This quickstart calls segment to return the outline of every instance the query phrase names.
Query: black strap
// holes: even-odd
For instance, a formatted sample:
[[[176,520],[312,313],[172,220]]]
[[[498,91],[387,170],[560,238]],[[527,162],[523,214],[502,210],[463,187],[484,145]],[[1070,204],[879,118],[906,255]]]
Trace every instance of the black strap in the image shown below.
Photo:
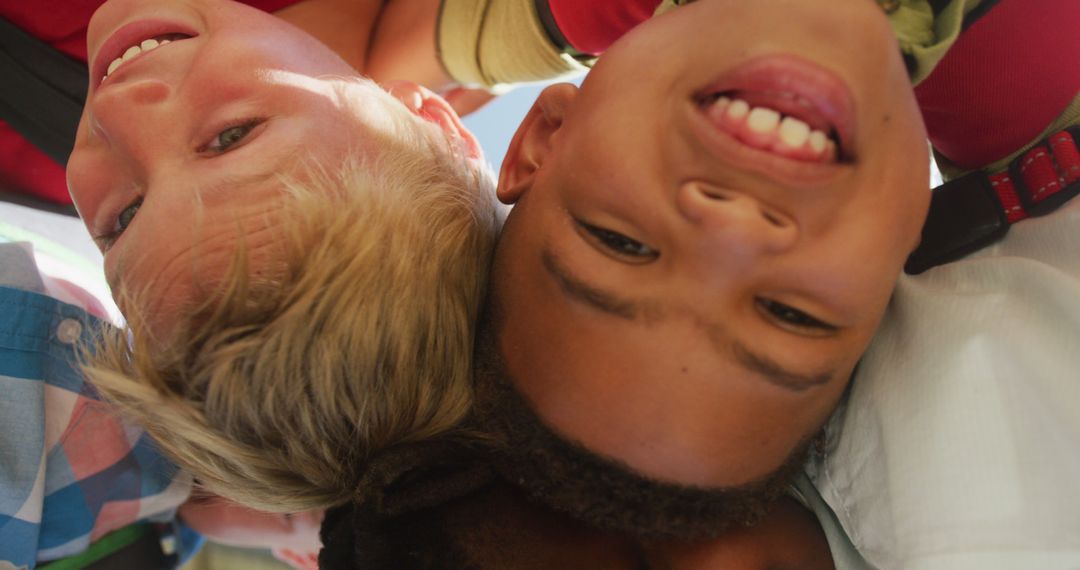
[[[0,90],[0,118],[33,144],[61,165],[65,165],[74,143],[79,120],[86,97],[88,72],[86,65],[68,57],[4,19],[0,18]]]
[[[918,274],[938,265],[957,260],[1003,238],[1011,225],[1001,197],[991,181],[991,175],[981,171],[976,171],[937,187],[933,191],[928,216],[923,228],[920,244],[907,260],[904,270],[909,274]],[[1062,175],[1060,159],[1055,156],[1051,139],[1064,135],[1076,149],[1071,155],[1080,150],[1080,127],[1071,127],[1052,134],[1012,160],[1006,169],[1024,214],[1021,219],[1046,215],[1080,194],[1080,178],[1070,177],[1071,184]],[[1041,149],[1055,159],[1056,174],[1062,185],[1057,191],[1037,197],[1025,182],[1021,166],[1031,153]],[[1069,166],[1075,165],[1075,161],[1068,161]]]
[[[921,273],[935,266],[957,260],[1002,238],[1010,228],[1003,208],[986,175],[981,172],[973,172],[933,189],[928,216],[923,228],[920,244],[907,260],[904,270],[909,274]]]

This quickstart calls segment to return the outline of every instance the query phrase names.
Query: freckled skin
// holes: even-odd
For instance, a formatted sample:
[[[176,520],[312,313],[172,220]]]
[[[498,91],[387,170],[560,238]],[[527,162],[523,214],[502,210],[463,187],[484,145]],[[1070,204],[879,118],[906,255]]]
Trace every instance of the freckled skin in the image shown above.
[[[106,275],[122,311],[130,314],[129,296],[143,299],[142,315],[157,336],[166,335],[179,314],[202,302],[222,277],[242,243],[254,271],[271,271],[285,237],[277,231],[283,187],[279,175],[301,175],[309,165],[340,165],[344,157],[379,153],[371,135],[388,129],[387,111],[400,102],[371,82],[359,82],[360,76],[349,64],[316,39],[274,16],[241,4],[216,0],[112,0],[96,12],[87,32],[90,61],[94,61],[103,44],[122,24],[152,18],[178,22],[198,32],[195,37],[171,42],[117,69],[103,84],[92,82],[68,167],[69,190],[90,233],[96,237],[115,232],[119,215],[130,206],[138,205],[137,215],[105,256]],[[256,122],[225,152],[208,152],[231,127]],[[446,104],[427,91],[420,104],[406,107],[419,117],[430,117],[433,105]],[[450,135],[471,139],[471,135],[428,119],[413,118],[417,129],[445,128]],[[399,84],[396,95],[410,100],[419,87]]]

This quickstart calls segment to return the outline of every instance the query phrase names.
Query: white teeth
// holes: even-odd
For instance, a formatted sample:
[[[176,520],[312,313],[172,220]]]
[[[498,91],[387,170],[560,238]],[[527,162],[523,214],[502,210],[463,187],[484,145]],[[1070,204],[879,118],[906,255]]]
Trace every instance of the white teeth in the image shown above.
[[[125,51],[121,58],[125,62],[130,60],[141,54],[142,50],[139,46],[132,46]]]
[[[750,109],[749,104],[744,101],[739,99],[735,99],[727,106],[726,115],[732,119],[741,119],[749,113]]]
[[[798,119],[791,117],[785,117],[780,124],[778,133],[780,141],[785,145],[791,148],[798,148],[803,146],[806,142],[810,134],[810,128],[806,123]]]
[[[766,108],[758,107],[750,111],[747,121],[747,127],[752,131],[758,133],[768,133],[774,131],[777,127],[780,121],[780,115],[777,111]]]
[[[105,78],[111,74],[123,63],[131,60],[144,53],[165,45],[172,42],[172,40],[164,38],[160,40],[156,38],[151,38],[141,42],[139,45],[131,46],[124,52],[122,56],[117,58],[110,63],[106,71]]]
[[[804,120],[783,114],[779,111],[766,107],[752,107],[746,100],[719,96],[711,104],[710,115],[745,143],[759,148],[793,152],[804,159],[817,159],[835,151],[835,144],[826,132],[813,128]]]

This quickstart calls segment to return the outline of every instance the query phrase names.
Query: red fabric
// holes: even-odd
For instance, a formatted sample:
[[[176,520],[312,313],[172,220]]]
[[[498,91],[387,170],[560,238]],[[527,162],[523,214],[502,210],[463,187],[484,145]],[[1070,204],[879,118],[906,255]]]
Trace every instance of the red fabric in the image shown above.
[[[87,61],[86,34],[89,21],[94,12],[106,0],[0,0],[0,16],[24,30],[48,43],[61,52],[80,61]],[[0,189],[18,191],[64,205],[71,204],[62,167],[23,138],[4,122],[0,120]],[[295,4],[301,0],[244,0],[245,4],[270,12]]]
[[[550,9],[557,25],[564,36],[575,49],[586,54],[598,55],[620,37],[637,25],[650,18],[661,0],[549,0]]]
[[[1022,178],[1034,203],[1038,203],[1061,190],[1063,186],[1049,151],[1044,146],[1037,146],[1024,154],[1019,166],[1019,170]]]
[[[1063,131],[1054,134],[1022,155],[1014,164],[1019,172],[1025,193],[1029,196],[1033,204],[1038,204],[1061,191],[1080,178],[1080,152],[1072,135],[1068,132]],[[1007,169],[987,177],[1002,203],[1009,224],[1028,218],[1029,214],[1023,206],[1011,175],[1012,171]]]
[[[1050,147],[1053,153],[1064,183],[1068,185],[1080,179],[1080,152],[1077,148],[1076,143],[1071,134],[1063,132],[1052,136],[1050,142]]]
[[[1062,112],[1080,90],[1080,36],[1077,25],[1080,20],[1080,3],[1076,0],[1003,0],[964,32],[932,73],[915,91],[926,122],[930,139],[939,152],[962,168],[973,169],[1001,159],[1033,139]]]
[[[64,167],[43,153],[11,128],[7,123],[0,121],[0,190],[26,193],[58,204],[67,205],[71,204],[71,199],[67,191]]]
[[[1016,192],[1015,187],[1007,171],[988,177],[992,186],[996,191],[1003,206],[1007,219],[1010,224],[1015,223],[1028,217],[1027,213],[1024,209]]]

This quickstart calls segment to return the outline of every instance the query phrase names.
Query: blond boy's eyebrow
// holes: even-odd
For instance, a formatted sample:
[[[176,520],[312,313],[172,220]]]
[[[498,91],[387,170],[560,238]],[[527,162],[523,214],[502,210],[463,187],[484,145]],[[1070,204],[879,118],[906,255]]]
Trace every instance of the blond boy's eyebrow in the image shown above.
[[[238,188],[247,188],[266,183],[279,177],[279,169],[272,167],[267,169],[237,174],[227,174],[215,180],[198,194],[210,202],[227,197]]]
[[[776,386],[795,392],[801,392],[830,382],[837,374],[836,370],[830,369],[808,373],[799,372],[785,368],[768,356],[752,350],[737,339],[728,339],[726,335],[719,334],[723,329],[719,325],[708,323],[695,316],[695,320],[708,336],[714,349],[719,353],[726,356],[733,355],[740,366]],[[634,322],[643,309],[643,303],[621,297],[614,293],[596,287],[575,276],[559,260],[557,255],[546,247],[541,254],[542,263],[546,270],[559,284],[564,293],[576,300],[605,313]]]

